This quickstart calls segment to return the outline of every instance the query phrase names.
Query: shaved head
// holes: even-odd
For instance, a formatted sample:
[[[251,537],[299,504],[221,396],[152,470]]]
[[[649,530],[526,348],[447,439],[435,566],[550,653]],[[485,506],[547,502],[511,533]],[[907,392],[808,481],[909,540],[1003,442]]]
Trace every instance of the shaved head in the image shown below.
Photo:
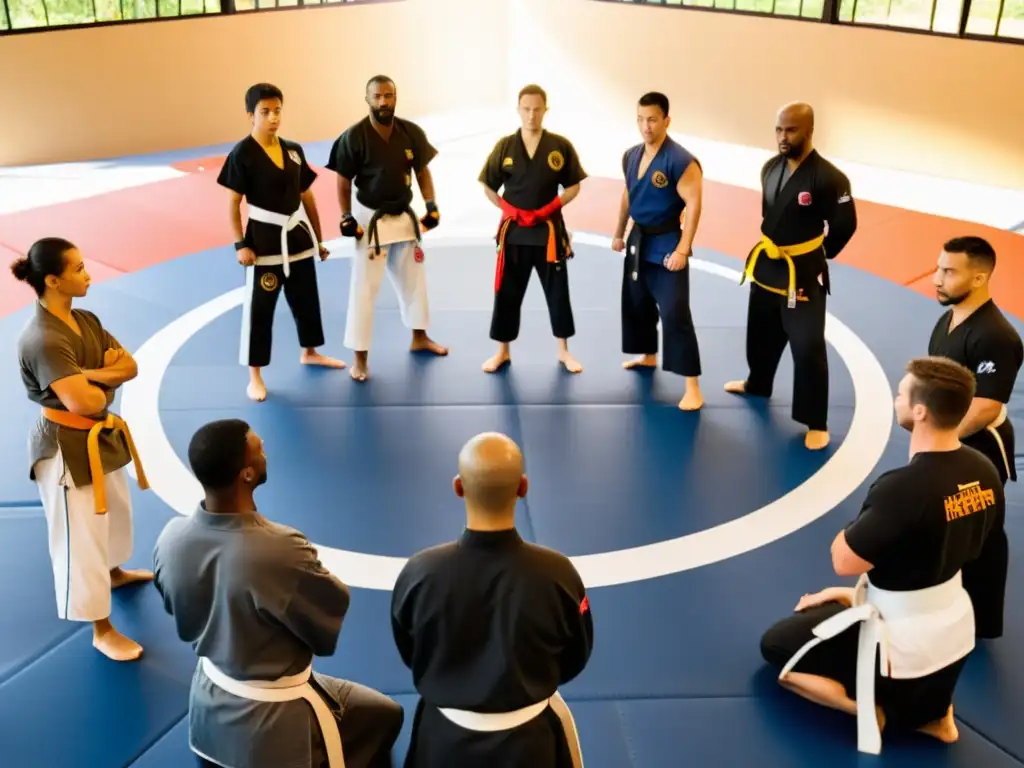
[[[776,125],[776,138],[780,153],[788,158],[801,159],[811,150],[811,138],[814,127],[814,111],[810,105],[802,102],[793,102],[782,107],[777,114]]]
[[[513,511],[518,498],[525,495],[526,483],[523,471],[524,465],[522,452],[517,444],[506,435],[494,432],[478,434],[467,442],[460,451],[458,459],[458,476],[455,481],[455,490],[458,495],[465,498],[467,505],[479,511],[498,513]]]

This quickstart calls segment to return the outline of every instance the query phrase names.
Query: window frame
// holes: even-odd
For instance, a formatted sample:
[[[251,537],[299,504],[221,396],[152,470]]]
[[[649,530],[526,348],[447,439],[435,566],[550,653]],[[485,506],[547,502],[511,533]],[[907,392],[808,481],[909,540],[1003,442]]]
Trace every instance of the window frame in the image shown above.
[[[1005,0],[999,0],[999,6],[995,34],[980,34],[967,32],[970,15],[972,0],[962,0],[957,32],[936,31],[929,29],[872,22],[843,21],[839,20],[840,0],[824,0],[822,13],[820,18],[707,6],[679,4],[669,4],[663,0],[589,0],[593,2],[600,2],[622,6],[627,5],[642,7],[697,12],[728,14],[837,26],[907,34],[926,35],[945,38],[1016,45],[1024,45],[1024,38],[997,35],[1007,6]],[[938,0],[931,0],[933,25],[935,10]]]

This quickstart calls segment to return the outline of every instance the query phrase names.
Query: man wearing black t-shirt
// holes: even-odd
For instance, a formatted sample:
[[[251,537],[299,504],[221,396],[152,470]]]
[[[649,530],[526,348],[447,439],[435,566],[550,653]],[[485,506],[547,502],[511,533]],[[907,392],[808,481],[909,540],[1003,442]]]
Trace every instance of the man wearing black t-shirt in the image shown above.
[[[944,244],[933,279],[939,304],[950,307],[937,321],[929,340],[928,355],[948,357],[973,371],[976,383],[975,397],[958,430],[961,441],[985,454],[994,464],[1004,484],[1009,480],[1016,481],[1014,428],[1007,415],[1007,407],[1024,359],[1024,345],[1019,335],[991,298],[989,286],[996,262],[996,252],[983,238],[968,236],[952,239]],[[989,539],[987,547],[975,562],[963,569],[964,584],[975,606],[977,637],[998,639],[1003,633],[1004,597],[1008,571],[1009,546],[1005,531],[1001,525]]]
[[[249,367],[251,376],[246,392],[251,399],[262,402],[268,394],[260,372],[270,363],[275,309],[282,288],[296,324],[303,363],[343,369],[344,363],[316,352],[324,340],[314,255],[326,260],[329,253],[321,241],[321,228],[311,186],[318,175],[309,167],[301,145],[278,136],[284,99],[281,90],[268,82],[251,86],[245,95],[246,110],[253,127],[250,135],[236,144],[227,157],[216,181],[231,191],[229,214],[239,263],[245,267],[246,283],[240,344],[240,363]],[[248,220],[243,231],[241,205],[243,198],[247,206]]]
[[[428,337],[429,309],[420,229],[434,229],[440,221],[429,164],[438,153],[418,124],[395,117],[396,85],[390,78],[378,74],[367,83],[365,98],[370,110],[368,116],[346,130],[334,141],[326,167],[338,175],[337,191],[341,213],[341,235],[357,240],[350,281],[344,345],[355,351],[355,361],[350,372],[355,381],[365,381],[368,376],[368,351],[372,336],[375,303],[385,269],[397,293],[403,324],[412,330],[411,350],[446,355],[448,350]],[[412,180],[415,176],[425,202],[426,215],[418,220],[411,206],[413,198]]]
[[[1005,511],[1002,483],[992,461],[959,441],[958,428],[971,405],[976,385],[970,371],[952,360],[932,357],[910,361],[894,402],[899,425],[911,432],[909,464],[884,473],[872,484],[857,519],[838,534],[830,548],[836,575],[860,577],[855,588],[835,587],[801,598],[793,614],[774,625],[762,636],[761,649],[766,662],[781,669],[779,680],[784,687],[817,703],[858,716],[859,751],[879,754],[882,728],[919,730],[949,744],[959,738],[952,711],[952,694],[962,668],[976,641],[972,601],[962,585],[961,568],[978,558],[993,530],[1001,526]]]

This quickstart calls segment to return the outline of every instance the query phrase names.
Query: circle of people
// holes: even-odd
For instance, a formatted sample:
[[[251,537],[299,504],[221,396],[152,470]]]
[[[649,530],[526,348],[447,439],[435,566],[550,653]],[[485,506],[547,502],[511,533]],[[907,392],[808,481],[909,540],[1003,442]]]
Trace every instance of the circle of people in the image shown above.
[[[111,624],[112,589],[153,581],[181,639],[192,645],[199,659],[190,694],[189,745],[200,766],[277,768],[283,764],[356,768],[387,765],[406,716],[398,702],[366,686],[312,671],[312,657],[333,655],[351,597],[345,584],[323,566],[306,536],[258,513],[253,494],[269,477],[261,438],[243,419],[221,419],[202,426],[189,441],[188,460],[205,493],[191,516],[172,518],[157,540],[153,570],[124,568],[133,550],[132,505],[125,467],[134,461],[140,488],[149,485],[128,425],[109,409],[119,388],[138,374],[135,360],[94,312],[72,306],[90,287],[83,257],[73,243],[53,236],[39,240],[10,267],[39,297],[18,342],[19,364],[28,398],[42,410],[30,437],[30,470],[45,511],[59,618],[92,623],[94,648],[116,662],[140,659],[143,647]],[[910,462],[882,473],[870,486],[858,517],[837,533],[830,550],[834,571],[857,582],[803,595],[792,613],[764,632],[760,649],[785,689],[858,718],[858,750],[878,754],[883,729],[920,730],[948,743],[958,738],[951,700],[958,676],[977,639],[1001,637],[1008,558],[1003,484],[1015,479],[1013,427],[1006,410],[1024,354],[1020,338],[989,294],[997,254],[985,239],[966,235],[943,244],[933,279],[943,307],[924,354],[908,363],[893,400],[897,422],[910,433]],[[461,448],[453,491],[465,503],[467,522],[460,539],[416,553],[397,576],[390,606],[394,642],[419,694],[406,766],[582,767],[577,727],[558,690],[585,670],[593,648],[594,626],[589,597],[569,557],[522,540],[515,528],[515,509],[528,487],[520,448],[506,435],[484,432]],[[761,169],[763,223],[742,272],[749,285],[746,379],[725,384],[733,394],[768,398],[786,345],[794,362],[792,419],[805,426],[808,450],[828,445],[828,369],[824,331],[829,261],[839,256],[857,229],[856,209],[847,177],[813,148],[813,108],[798,102],[779,109],[775,129],[778,151]],[[377,75],[366,84],[367,115],[334,141],[326,168],[336,173],[341,236],[355,240],[344,344],[356,354],[350,376],[366,382],[375,302],[385,269],[394,285],[413,350],[444,356],[449,350],[430,338],[422,234],[442,222],[428,166],[437,153],[420,125],[396,116],[397,90],[391,78]],[[229,152],[217,179],[231,194],[230,223],[246,281],[239,363],[249,369],[248,397],[260,402],[268,396],[260,371],[270,363],[272,318],[282,288],[298,330],[302,364],[347,367],[317,351],[324,343],[314,263],[328,256],[312,191],[315,177],[301,146],[280,136],[284,94],[263,82],[244,95],[252,131]],[[699,160],[669,135],[669,99],[653,91],[638,99],[636,119],[642,141],[622,154],[623,190],[611,247],[622,254],[622,348],[628,369],[657,367],[661,324],[662,369],[684,377],[683,411],[702,408],[700,354],[689,305],[689,264],[701,211],[703,174]],[[532,84],[517,96],[521,128],[497,141],[477,179],[499,213],[491,336],[499,348],[482,366],[490,374],[508,364],[530,275],[538,272],[561,365],[574,374],[583,370],[567,346],[575,331],[567,281],[573,241],[563,214],[587,176],[570,140],[542,128],[548,96]],[[414,176],[426,204],[424,216],[412,210]]]

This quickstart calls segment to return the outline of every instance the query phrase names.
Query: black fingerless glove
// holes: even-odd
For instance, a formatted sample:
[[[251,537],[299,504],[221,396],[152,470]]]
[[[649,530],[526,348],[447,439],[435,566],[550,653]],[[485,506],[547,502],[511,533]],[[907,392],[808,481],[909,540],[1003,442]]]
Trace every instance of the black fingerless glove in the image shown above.
[[[345,237],[354,237],[359,240],[363,235],[363,231],[355,218],[352,214],[347,214],[342,217],[340,225],[341,235]]]
[[[426,209],[427,213],[424,217],[420,219],[420,224],[424,229],[429,230],[438,226],[440,219],[438,209],[435,202],[431,201],[426,203]]]

